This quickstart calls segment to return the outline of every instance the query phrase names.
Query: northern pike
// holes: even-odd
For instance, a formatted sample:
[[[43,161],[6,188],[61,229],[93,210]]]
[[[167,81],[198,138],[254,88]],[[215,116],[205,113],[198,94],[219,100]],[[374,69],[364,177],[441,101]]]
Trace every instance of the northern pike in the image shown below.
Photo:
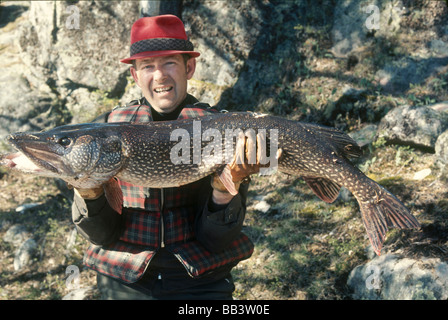
[[[374,250],[379,256],[388,227],[405,228],[419,228],[419,222],[395,196],[363,173],[350,162],[349,158],[361,156],[362,150],[352,138],[335,128],[289,120],[283,118],[246,112],[230,112],[213,114],[197,118],[145,123],[89,123],[61,126],[44,132],[12,134],[6,139],[20,152],[3,156],[1,163],[7,167],[39,175],[59,178],[78,188],[90,188],[108,184],[116,178],[133,184],[154,188],[174,187],[191,183],[216,172],[223,176],[227,165],[226,161],[210,161],[212,154],[232,149],[232,145],[225,144],[224,138],[229,132],[253,130],[264,134],[271,150],[273,141],[282,152],[276,168],[281,172],[303,178],[315,194],[323,201],[331,203],[337,199],[341,186],[347,188],[358,201],[363,223]],[[173,160],[173,155],[180,156]],[[209,135],[204,139],[206,131]]]

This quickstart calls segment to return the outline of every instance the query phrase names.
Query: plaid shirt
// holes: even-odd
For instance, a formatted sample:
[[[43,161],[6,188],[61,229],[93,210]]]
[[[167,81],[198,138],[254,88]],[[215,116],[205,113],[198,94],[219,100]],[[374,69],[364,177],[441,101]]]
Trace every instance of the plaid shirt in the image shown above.
[[[198,277],[219,267],[236,263],[251,256],[254,246],[247,236],[242,233],[225,249],[218,253],[211,253],[196,239],[193,228],[196,215],[199,210],[198,202],[200,190],[204,183],[210,183],[208,178],[176,188],[167,188],[161,189],[147,188],[120,181],[124,199],[123,209],[124,227],[119,241],[111,245],[103,246],[91,245],[88,249],[84,258],[85,265],[99,272],[129,283],[135,282],[142,276],[155,253],[161,245],[162,239],[167,248],[175,255],[192,277]],[[131,104],[127,106],[114,109],[109,116],[109,122],[147,122],[152,120],[150,107],[143,104]],[[218,111],[199,105],[188,105],[182,109],[178,119],[199,117],[211,112]]]

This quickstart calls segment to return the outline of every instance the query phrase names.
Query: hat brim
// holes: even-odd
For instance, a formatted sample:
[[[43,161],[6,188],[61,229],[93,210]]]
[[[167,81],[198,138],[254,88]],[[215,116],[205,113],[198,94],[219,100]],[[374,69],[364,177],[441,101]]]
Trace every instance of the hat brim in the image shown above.
[[[120,60],[120,62],[128,64],[132,64],[133,59],[134,60],[147,58],[165,56],[177,54],[188,54],[192,57],[196,57],[200,56],[200,52],[190,51],[168,50],[164,50],[166,51],[151,51],[141,52],[134,55],[128,58]]]

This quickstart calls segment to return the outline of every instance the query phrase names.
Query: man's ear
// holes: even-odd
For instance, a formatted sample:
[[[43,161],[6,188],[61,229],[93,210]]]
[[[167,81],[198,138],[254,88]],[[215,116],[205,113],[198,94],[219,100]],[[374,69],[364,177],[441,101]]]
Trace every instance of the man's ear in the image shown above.
[[[196,60],[195,58],[191,58],[187,61],[186,68],[187,76],[187,80],[190,80],[192,78],[196,68]]]
[[[132,65],[130,68],[131,75],[133,76],[134,80],[139,87],[140,87],[139,82],[138,73],[137,75],[137,71]]]

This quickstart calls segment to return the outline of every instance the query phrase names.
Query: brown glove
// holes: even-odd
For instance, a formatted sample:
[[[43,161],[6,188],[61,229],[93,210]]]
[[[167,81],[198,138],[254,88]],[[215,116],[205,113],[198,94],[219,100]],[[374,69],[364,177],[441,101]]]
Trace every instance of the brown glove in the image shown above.
[[[101,187],[89,189],[73,188],[75,193],[80,197],[86,200],[94,200],[99,198],[104,192],[103,186],[99,186]]]
[[[212,176],[211,184],[213,189],[224,193],[229,193],[228,189],[225,186],[221,180],[218,173],[214,173]],[[233,182],[236,190],[239,190],[240,185],[243,181],[242,179],[241,181],[235,182]]]
[[[266,155],[266,136],[259,134],[255,135],[254,130],[249,130],[245,133],[240,132],[236,145],[235,155],[232,161],[224,170],[220,177],[216,172],[212,178],[212,187],[216,190],[223,192],[229,192],[229,188],[225,186],[223,182],[226,178],[224,173],[229,169],[232,180],[235,185],[235,190],[238,190],[241,182],[248,178],[251,174],[257,173],[260,171],[260,167],[267,166],[261,164],[263,155]],[[279,149],[276,155],[278,160],[281,155],[281,149]]]

